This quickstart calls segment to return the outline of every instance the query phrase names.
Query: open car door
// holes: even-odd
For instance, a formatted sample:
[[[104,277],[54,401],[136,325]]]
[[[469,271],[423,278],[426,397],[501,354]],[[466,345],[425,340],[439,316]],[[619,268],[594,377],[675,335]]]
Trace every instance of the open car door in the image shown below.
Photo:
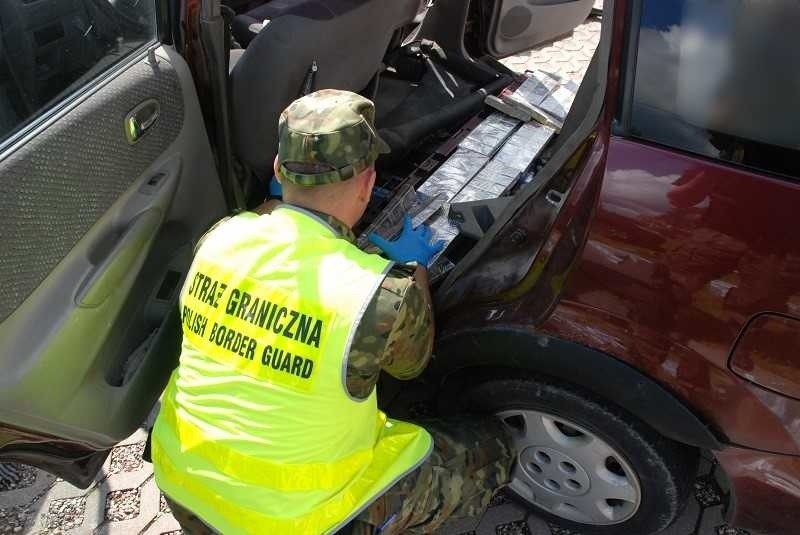
[[[530,49],[538,45],[552,40],[572,30],[584,21],[591,12],[595,0],[483,0],[484,16],[489,16],[485,40],[486,51],[498,59]]]
[[[88,486],[112,446],[138,428],[156,403],[179,354],[180,332],[176,301],[197,238],[227,211],[189,67],[172,47],[159,44],[155,0],[110,3],[106,0],[8,0],[0,10],[0,206],[3,253],[0,260],[0,461],[17,461],[41,467],[79,486]]]

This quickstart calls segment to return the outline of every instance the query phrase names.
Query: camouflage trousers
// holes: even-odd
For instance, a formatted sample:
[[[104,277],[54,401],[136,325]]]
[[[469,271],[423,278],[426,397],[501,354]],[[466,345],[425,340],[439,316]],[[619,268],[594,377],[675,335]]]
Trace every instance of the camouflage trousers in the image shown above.
[[[353,527],[352,535],[381,535],[434,533],[449,521],[483,514],[496,490],[508,482],[510,470],[515,456],[507,431],[499,421],[493,418],[469,417],[418,421],[433,437],[434,447],[432,454],[418,469],[406,476],[369,506],[357,519]]]
[[[186,535],[220,535],[220,533],[209,526],[193,513],[165,495],[164,497],[171,512],[175,519],[180,525],[182,533]]]
[[[417,422],[433,436],[434,448],[429,458],[418,468],[401,479],[360,514],[352,526],[351,535],[382,535],[434,533],[449,521],[482,514],[498,488],[506,484],[515,455],[507,432],[498,419],[478,417],[443,418]],[[185,533],[192,535],[211,535],[216,533],[185,508],[167,499],[173,513]]]

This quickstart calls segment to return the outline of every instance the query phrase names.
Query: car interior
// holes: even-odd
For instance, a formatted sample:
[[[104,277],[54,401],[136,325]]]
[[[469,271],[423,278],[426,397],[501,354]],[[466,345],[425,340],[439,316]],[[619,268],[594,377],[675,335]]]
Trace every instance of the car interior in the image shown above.
[[[234,153],[241,166],[249,208],[263,201],[277,147],[277,123],[280,112],[293,100],[310,91],[326,88],[346,89],[361,93],[376,102],[376,126],[392,152],[378,159],[378,178],[374,197],[357,231],[376,230],[391,234],[397,223],[376,220],[394,218],[385,211],[403,208],[414,213],[427,210],[429,216],[454,197],[455,191],[443,198],[441,187],[428,185],[438,203],[430,204],[431,196],[420,200],[407,190],[426,191],[425,181],[453,155],[453,151],[484,119],[490,122],[473,137],[499,127],[500,142],[485,153],[489,157],[511,138],[519,124],[497,125],[497,114],[484,103],[485,97],[526,81],[483,52],[477,60],[461,50],[448,50],[427,35],[439,33],[425,25],[431,6],[419,0],[272,0],[259,4],[232,1],[225,4],[231,9],[230,94]],[[493,187],[494,194],[477,197],[461,195],[456,201],[487,200],[510,192],[533,160],[529,159],[512,172],[515,176],[502,188]],[[512,32],[505,21],[519,16],[519,10],[509,9],[509,2],[497,2],[495,8],[507,35],[525,32],[533,19]],[[469,241],[459,230],[444,222],[433,227],[447,243]],[[458,259],[457,243],[440,263],[442,276]],[[545,80],[544,93],[555,93],[562,85],[556,76]],[[568,2],[581,11],[578,20],[587,16],[592,2]],[[568,110],[578,86],[568,83],[565,87]],[[478,2],[470,7],[479,18],[486,4]],[[544,153],[545,146],[529,149],[534,157]],[[488,162],[472,163],[475,173]],[[466,28],[478,34],[491,28]],[[566,108],[555,113],[563,122]],[[554,141],[558,135],[547,135],[547,141]],[[513,41],[502,45],[512,51]],[[497,44],[497,35],[488,39]]]

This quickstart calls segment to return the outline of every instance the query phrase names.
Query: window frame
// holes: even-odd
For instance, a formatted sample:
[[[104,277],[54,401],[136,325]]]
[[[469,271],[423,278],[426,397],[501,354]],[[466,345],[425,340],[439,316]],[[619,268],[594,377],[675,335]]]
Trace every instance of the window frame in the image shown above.
[[[621,61],[620,89],[612,129],[613,134],[622,137],[674,151],[693,157],[700,158],[722,165],[730,166],[747,171],[783,179],[800,181],[800,173],[792,174],[773,169],[751,165],[717,157],[678,146],[644,136],[636,134],[633,125],[633,114],[642,11],[645,0],[631,0],[627,7],[626,18],[627,31],[624,37],[625,41]],[[788,155],[793,155],[796,159],[800,153],[800,148],[795,150],[737,136],[725,134],[732,138],[748,144],[755,144],[781,151]],[[709,133],[713,130],[704,129]]]
[[[154,2],[155,25],[152,37],[106,68],[64,97],[54,102],[31,117],[21,122],[6,139],[0,139],[0,161],[4,160],[18,148],[49,127],[133,65],[145,59],[151,51],[159,47],[163,42],[169,42],[171,36],[170,32],[169,17],[170,8],[168,0],[148,0]]]

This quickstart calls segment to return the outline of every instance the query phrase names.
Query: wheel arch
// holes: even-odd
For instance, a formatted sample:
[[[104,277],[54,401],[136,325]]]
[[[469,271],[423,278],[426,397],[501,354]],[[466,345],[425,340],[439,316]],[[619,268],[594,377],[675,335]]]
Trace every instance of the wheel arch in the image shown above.
[[[628,364],[608,354],[570,341],[531,331],[527,328],[512,326],[497,327],[460,331],[446,334],[437,340],[436,355],[430,370],[444,384],[442,392],[457,390],[469,379],[505,369],[517,373],[521,371],[538,374],[575,385],[616,404],[641,420],[666,437],[684,444],[708,450],[722,450],[722,437],[689,408],[684,402],[654,380]]]

